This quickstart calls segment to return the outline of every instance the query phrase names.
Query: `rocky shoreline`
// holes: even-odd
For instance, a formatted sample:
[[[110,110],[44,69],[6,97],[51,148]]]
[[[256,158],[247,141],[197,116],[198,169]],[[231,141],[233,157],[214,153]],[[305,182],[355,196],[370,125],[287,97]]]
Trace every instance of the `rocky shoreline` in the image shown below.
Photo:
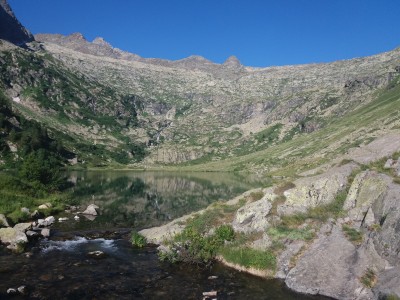
[[[302,177],[285,186],[277,185],[269,188],[250,191],[224,204],[233,206],[238,204],[241,199],[245,199],[244,204],[234,214],[233,221],[229,222],[236,232],[257,237],[248,240],[242,249],[256,249],[267,252],[278,240],[283,246],[276,254],[276,268],[272,271],[247,268],[229,261],[218,255],[219,260],[229,266],[259,276],[281,278],[290,289],[302,293],[327,296],[338,299],[398,299],[400,295],[400,265],[399,261],[400,245],[400,186],[399,182],[400,170],[399,147],[397,139],[389,154],[385,151],[373,152],[368,161],[358,162],[356,150],[353,161],[347,160],[328,169],[321,174]],[[194,216],[212,211],[216,207],[212,205],[200,212],[179,218],[163,226],[143,230],[139,232],[150,242],[160,245],[159,251],[170,251],[168,242],[184,230],[185,226]],[[255,192],[262,192],[262,198],[254,202],[249,196]],[[377,146],[382,141],[376,140]]]
[[[0,243],[4,244],[7,248],[13,252],[18,253],[24,252],[25,249],[28,243],[33,243],[42,238],[49,238],[51,234],[51,226],[58,220],[53,216],[45,217],[45,213],[52,208],[51,203],[46,203],[38,206],[36,211],[32,212],[27,208],[21,208],[21,212],[29,216],[30,222],[17,223],[12,227],[6,217],[2,214],[0,214]],[[98,214],[99,207],[95,204],[91,204],[82,212],[78,211],[79,207],[69,206],[66,208],[65,212],[71,214],[72,219],[79,220],[79,215],[83,215],[88,218],[95,218]],[[57,222],[64,222],[70,219],[66,217],[60,217]]]

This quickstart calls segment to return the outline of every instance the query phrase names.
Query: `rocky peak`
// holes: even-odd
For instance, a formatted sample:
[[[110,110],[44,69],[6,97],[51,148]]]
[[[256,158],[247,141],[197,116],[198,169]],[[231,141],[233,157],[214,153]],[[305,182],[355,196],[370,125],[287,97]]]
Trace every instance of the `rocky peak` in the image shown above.
[[[113,48],[111,44],[107,42],[101,37],[96,37],[93,41],[92,43],[100,46],[111,48]]]
[[[237,57],[232,55],[223,63],[223,66],[230,68],[241,68],[242,66],[242,64],[240,62]]]
[[[78,32],[74,33],[73,33],[67,36],[67,38],[69,38],[71,40],[79,41],[83,41],[87,42],[86,38],[80,33]]]
[[[7,1],[8,0],[0,0],[0,39],[6,40],[17,45],[22,45],[26,43],[34,40],[32,34],[26,29],[22,25],[17,19]]]

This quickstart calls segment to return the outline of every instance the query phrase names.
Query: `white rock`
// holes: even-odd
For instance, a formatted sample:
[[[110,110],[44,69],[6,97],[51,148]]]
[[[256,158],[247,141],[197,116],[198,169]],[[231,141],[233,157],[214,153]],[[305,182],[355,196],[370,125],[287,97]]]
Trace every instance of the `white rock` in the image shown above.
[[[25,232],[30,229],[32,228],[32,223],[20,223],[16,224],[13,228],[18,231]]]
[[[68,220],[68,218],[64,217],[62,217],[58,219],[59,222],[63,222]]]
[[[41,230],[41,234],[42,236],[48,238],[46,237],[50,237],[50,229],[46,228],[45,228]]]
[[[75,220],[79,220],[80,219],[79,216],[76,215],[74,218]]]
[[[7,294],[11,295],[15,295],[17,292],[17,290],[13,288],[9,288],[8,290],[7,288]]]
[[[98,215],[98,211],[96,211],[100,208],[98,206],[94,204],[90,204],[83,213],[84,214],[89,215],[96,216]]]
[[[55,222],[55,218],[52,216],[50,216],[46,218],[45,221],[46,221],[48,225],[47,226],[51,225]]]
[[[0,214],[0,226],[9,227],[11,226],[9,224],[6,217],[4,216],[6,215]]]

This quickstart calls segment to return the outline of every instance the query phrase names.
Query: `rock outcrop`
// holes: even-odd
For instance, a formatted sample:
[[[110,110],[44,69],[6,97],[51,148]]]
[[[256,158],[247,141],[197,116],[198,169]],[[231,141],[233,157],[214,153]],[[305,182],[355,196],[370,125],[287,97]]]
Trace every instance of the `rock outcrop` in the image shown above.
[[[348,177],[356,166],[355,164],[347,164],[343,166],[332,168],[327,172],[320,175],[298,179],[294,183],[296,187],[288,190],[283,193],[286,198],[286,202],[278,207],[278,213],[281,215],[286,215],[301,212],[305,212],[309,209],[314,207],[331,203],[339,192],[344,189],[347,183],[347,179]]]
[[[22,25],[17,19],[14,14],[11,8],[7,2],[7,0],[0,0],[0,39],[5,40],[17,45],[22,45],[29,42],[33,42],[34,38],[30,32],[24,27]]]
[[[270,211],[272,207],[272,202],[276,195],[274,194],[272,189],[267,189],[263,198],[257,201],[248,204],[239,209],[236,213],[235,218],[232,224],[235,231],[242,232],[264,231],[269,225],[269,220],[268,216]]]
[[[340,299],[380,299],[390,295],[400,296],[400,278],[396,275],[400,268],[399,258],[400,248],[400,185],[393,183],[389,176],[370,171],[363,171],[356,176],[349,191],[344,207],[347,212],[347,217],[336,221],[332,220],[322,228],[318,236],[308,250],[301,256],[296,265],[288,274],[286,278],[287,285],[296,291],[315,294],[321,294]],[[353,244],[344,233],[343,226],[348,226],[362,234],[362,242]],[[373,275],[373,280],[369,282],[364,279],[368,271]],[[327,232],[326,225],[331,228]]]

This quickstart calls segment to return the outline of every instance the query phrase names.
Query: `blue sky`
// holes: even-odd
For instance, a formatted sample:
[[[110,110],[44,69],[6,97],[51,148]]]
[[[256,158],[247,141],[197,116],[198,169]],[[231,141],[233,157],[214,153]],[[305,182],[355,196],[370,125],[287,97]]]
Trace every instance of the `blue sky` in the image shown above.
[[[179,59],[192,55],[200,55],[220,64],[230,55],[236,55],[243,64],[250,66],[268,66],[332,61],[370,55],[394,49],[400,45],[400,0],[277,0],[273,1],[249,0],[139,0],[8,0],[20,21],[33,33],[57,33],[68,34],[80,31],[88,40],[92,40],[97,36],[101,36],[115,47],[143,56],[170,59]]]

